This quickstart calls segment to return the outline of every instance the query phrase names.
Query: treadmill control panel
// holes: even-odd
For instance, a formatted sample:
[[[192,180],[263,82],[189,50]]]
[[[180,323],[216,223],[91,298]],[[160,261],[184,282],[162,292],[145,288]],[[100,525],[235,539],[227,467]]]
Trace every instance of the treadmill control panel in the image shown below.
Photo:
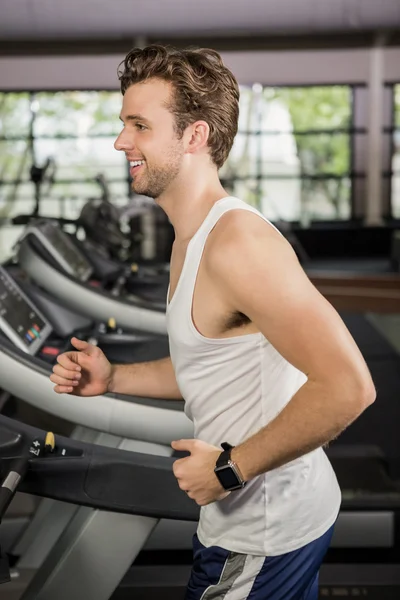
[[[87,281],[94,271],[86,258],[75,244],[68,234],[63,231],[53,223],[49,221],[45,221],[36,223],[28,228],[25,235],[34,235],[51,255],[58,265],[62,269],[68,274],[82,282]]]
[[[13,278],[7,273],[3,267],[0,267],[0,330],[20,349],[34,356],[52,331],[52,327],[27,296],[22,291]]]

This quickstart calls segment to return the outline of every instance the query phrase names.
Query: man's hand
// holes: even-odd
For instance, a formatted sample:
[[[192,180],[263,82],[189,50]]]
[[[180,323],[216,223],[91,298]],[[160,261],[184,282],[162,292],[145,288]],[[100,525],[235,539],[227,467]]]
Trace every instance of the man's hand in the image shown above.
[[[112,373],[112,366],[102,351],[98,347],[91,344],[86,341],[73,337],[71,340],[71,344],[76,350],[66,352],[57,356],[57,363],[53,368],[53,372],[49,379],[55,384],[54,391],[60,394],[65,393],[78,396],[94,396],[103,394],[107,392]]]
[[[231,493],[224,490],[214,472],[215,464],[222,450],[217,447],[195,439],[182,439],[184,440],[174,441],[170,444],[174,450],[190,452],[190,456],[176,460],[173,464],[173,471],[179,486],[192,499],[200,506],[204,506],[218,500],[221,500]]]

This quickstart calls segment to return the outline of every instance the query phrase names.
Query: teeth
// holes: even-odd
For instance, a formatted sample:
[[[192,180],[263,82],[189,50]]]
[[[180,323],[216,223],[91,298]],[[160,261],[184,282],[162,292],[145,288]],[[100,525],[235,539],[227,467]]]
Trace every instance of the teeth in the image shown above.
[[[130,166],[133,167],[140,166],[138,165],[144,164],[145,161],[143,160],[139,160],[141,161],[132,161],[130,162]]]

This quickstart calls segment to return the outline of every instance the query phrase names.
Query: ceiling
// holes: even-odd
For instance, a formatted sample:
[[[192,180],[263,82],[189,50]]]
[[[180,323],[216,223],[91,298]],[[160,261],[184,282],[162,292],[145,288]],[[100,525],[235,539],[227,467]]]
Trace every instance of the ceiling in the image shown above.
[[[136,42],[146,36],[212,36],[261,34],[266,35],[305,34],[313,35],[328,32],[356,32],[400,29],[400,0],[201,0],[107,0],[0,0],[0,40],[99,39],[111,39],[130,38]]]

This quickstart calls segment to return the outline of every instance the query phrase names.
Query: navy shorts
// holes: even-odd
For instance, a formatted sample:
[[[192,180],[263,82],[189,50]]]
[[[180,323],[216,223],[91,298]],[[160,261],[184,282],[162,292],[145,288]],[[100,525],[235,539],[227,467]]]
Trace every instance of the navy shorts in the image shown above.
[[[192,569],[185,600],[318,600],[318,578],[320,566],[327,551],[332,537],[334,525],[326,533],[316,540],[294,551],[282,555],[269,557],[248,555],[228,551],[216,546],[206,547],[202,545],[196,534],[193,539],[194,556]]]

